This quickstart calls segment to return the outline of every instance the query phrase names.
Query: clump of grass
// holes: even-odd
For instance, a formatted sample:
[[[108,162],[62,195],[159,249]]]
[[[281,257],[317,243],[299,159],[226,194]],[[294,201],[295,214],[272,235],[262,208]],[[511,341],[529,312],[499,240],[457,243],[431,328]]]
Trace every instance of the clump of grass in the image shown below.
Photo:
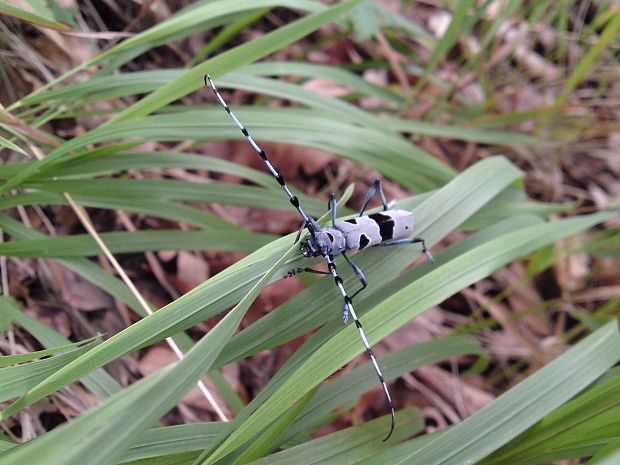
[[[617,452],[618,379],[618,281],[618,169],[613,150],[617,132],[615,39],[620,25],[618,10],[592,4],[507,3],[503,8],[464,0],[451,8],[405,3],[395,12],[379,2],[351,0],[328,6],[316,1],[219,1],[194,3],[173,12],[153,2],[127,15],[124,6],[110,1],[100,8],[26,10],[0,5],[11,18],[4,25],[4,88],[0,143],[5,149],[0,174],[3,206],[1,256],[4,369],[0,370],[4,428],[0,463],[214,463],[223,458],[234,463],[330,461],[346,453],[352,463],[544,463],[595,456],[592,463],[612,463]],[[244,143],[224,141],[243,138],[201,84],[205,72],[212,74],[256,139],[263,142],[311,215],[324,215],[327,192],[342,192],[340,213],[352,213],[368,181],[380,176],[400,207],[415,211],[416,233],[432,244],[438,263],[413,263],[420,253],[413,248],[370,249],[355,257],[371,284],[358,300],[360,314],[388,380],[392,380],[398,410],[395,437],[382,443],[389,421],[368,362],[329,377],[363,352],[354,327],[341,327],[339,294],[331,281],[306,276],[302,292],[296,280],[280,280],[288,269],[309,265],[292,243],[298,220],[277,186]],[[163,340],[186,355],[177,362]],[[347,288],[357,279],[342,267]],[[203,394],[183,398],[198,383]]]

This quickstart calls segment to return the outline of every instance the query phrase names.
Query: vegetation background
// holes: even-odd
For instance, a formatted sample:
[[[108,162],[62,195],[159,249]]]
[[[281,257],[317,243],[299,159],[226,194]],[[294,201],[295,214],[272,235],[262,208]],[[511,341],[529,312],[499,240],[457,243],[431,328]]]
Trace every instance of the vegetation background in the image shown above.
[[[620,92],[619,42],[620,4],[609,1],[495,1],[297,0],[125,1],[1,1],[0,114],[2,240],[0,244],[2,351],[0,464],[385,463],[454,464],[620,463],[620,395],[618,317],[620,306]],[[354,214],[375,178],[381,178],[388,197],[416,213],[416,234],[428,239],[437,258],[435,266],[421,259],[415,246],[363,251],[355,260],[369,277],[370,286],[355,302],[389,383],[398,410],[395,437],[383,443],[389,422],[385,400],[353,327],[341,326],[341,301],[331,280],[311,275],[281,280],[287,270],[307,265],[292,242],[300,221],[260,160],[202,82],[208,71],[227,100],[314,217],[324,216],[329,192],[341,198],[339,216]],[[359,286],[345,264],[339,268],[351,290]]]

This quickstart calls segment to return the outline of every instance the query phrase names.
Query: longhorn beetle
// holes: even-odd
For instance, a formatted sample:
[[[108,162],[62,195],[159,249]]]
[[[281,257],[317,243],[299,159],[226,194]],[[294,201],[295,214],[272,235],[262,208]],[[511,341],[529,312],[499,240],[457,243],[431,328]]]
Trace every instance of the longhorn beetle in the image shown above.
[[[290,271],[287,276],[292,276],[303,271],[320,274],[331,274],[344,300],[343,313],[343,322],[347,325],[349,314],[353,320],[383,388],[391,413],[391,426],[385,441],[392,435],[395,425],[395,411],[390,394],[374,354],[366,337],[361,323],[357,317],[352,304],[352,299],[367,287],[367,281],[361,269],[347,256],[346,252],[356,251],[371,247],[421,243],[423,252],[429,260],[434,261],[433,256],[427,248],[424,239],[416,237],[406,238],[413,232],[414,220],[413,214],[409,211],[389,208],[379,179],[375,180],[368,192],[358,216],[349,220],[336,221],[336,203],[334,193],[330,194],[328,205],[331,212],[331,227],[321,229],[316,221],[305,214],[296,196],[292,194],[283,177],[269,161],[264,150],[259,147],[247,130],[234,114],[219,92],[210,75],[206,74],[204,78],[205,85],[211,87],[219,102],[263,161],[268,170],[284,190],[290,202],[297,210],[303,221],[295,242],[299,241],[302,231],[307,228],[310,238],[301,242],[300,248],[304,257],[317,257],[322,256],[327,264],[329,271],[322,271],[309,268],[298,268]],[[334,257],[339,254],[343,256],[363,286],[350,297],[344,288],[342,279],[337,273]],[[377,190],[383,205],[383,212],[364,215],[365,208]]]

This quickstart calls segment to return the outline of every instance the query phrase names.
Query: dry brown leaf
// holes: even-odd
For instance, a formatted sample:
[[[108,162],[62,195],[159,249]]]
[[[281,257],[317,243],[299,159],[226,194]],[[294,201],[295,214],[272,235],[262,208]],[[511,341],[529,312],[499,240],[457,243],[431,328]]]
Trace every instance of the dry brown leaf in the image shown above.
[[[56,274],[56,278],[60,278],[61,282],[58,282],[63,301],[72,307],[84,311],[90,311],[108,308],[113,308],[113,300],[111,296],[96,285],[67,269],[61,268],[61,274]]]
[[[159,344],[149,348],[146,353],[138,362],[138,369],[144,377],[167,366],[178,361],[176,355],[166,346]],[[211,408],[197,386],[196,386],[184,396],[181,401],[182,402],[195,407],[206,410],[211,410]],[[204,377],[201,379],[206,382],[207,387],[218,400],[220,405],[225,405],[212,384]]]
[[[312,79],[305,82],[302,86],[305,89],[314,92],[318,94],[324,95],[332,97],[339,97],[347,95],[351,92],[351,89],[328,80],[322,79]]]
[[[590,272],[590,259],[589,255],[583,252],[577,253],[565,253],[573,250],[577,250],[582,234],[571,238],[558,241],[553,247],[563,255],[557,262],[554,267],[554,271],[557,282],[563,294],[567,295],[581,288],[585,279]]]
[[[177,280],[185,285],[184,292],[187,292],[205,281],[210,277],[210,269],[209,265],[202,256],[197,256],[193,253],[188,251],[179,251],[177,257]]]

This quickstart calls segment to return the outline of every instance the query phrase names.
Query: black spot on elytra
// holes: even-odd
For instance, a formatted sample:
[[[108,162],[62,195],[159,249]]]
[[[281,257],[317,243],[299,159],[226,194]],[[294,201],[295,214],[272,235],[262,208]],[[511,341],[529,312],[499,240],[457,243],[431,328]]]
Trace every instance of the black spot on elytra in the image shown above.
[[[353,219],[348,219],[344,220],[344,221],[354,225],[357,224],[357,218],[351,218]]]
[[[360,236],[359,243],[359,250],[363,249],[364,248],[368,245],[370,241],[368,238],[365,234],[361,234]]]
[[[394,236],[394,229],[395,225],[394,221],[390,216],[380,213],[375,213],[368,216],[376,222],[380,229],[380,234],[383,242],[392,239]]]

